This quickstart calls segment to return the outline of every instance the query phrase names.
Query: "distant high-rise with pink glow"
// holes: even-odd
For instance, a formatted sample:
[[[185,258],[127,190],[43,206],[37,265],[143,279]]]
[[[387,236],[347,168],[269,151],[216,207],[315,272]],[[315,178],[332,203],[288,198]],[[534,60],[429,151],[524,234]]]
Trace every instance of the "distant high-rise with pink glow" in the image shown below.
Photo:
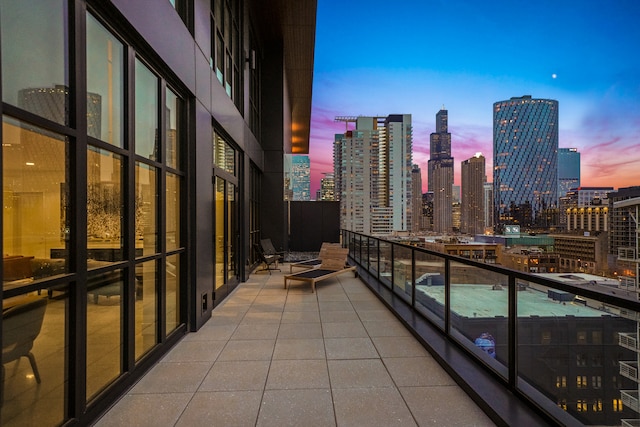
[[[428,187],[429,191],[433,192],[433,231],[441,233],[447,233],[452,231],[453,225],[452,205],[453,201],[452,196],[452,188],[454,181],[454,160],[451,154],[451,135],[448,131],[448,111],[443,107],[436,115],[436,132],[430,134],[430,159],[428,162]]]

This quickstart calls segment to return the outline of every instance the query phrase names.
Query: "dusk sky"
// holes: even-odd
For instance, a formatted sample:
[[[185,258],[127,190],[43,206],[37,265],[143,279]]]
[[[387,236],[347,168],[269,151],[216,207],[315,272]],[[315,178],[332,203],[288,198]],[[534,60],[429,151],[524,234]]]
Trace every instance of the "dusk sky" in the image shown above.
[[[435,114],[444,106],[448,111],[455,170],[455,184],[460,185],[460,163],[480,151],[487,159],[487,179],[492,182],[492,108],[494,102],[525,95],[558,100],[559,104],[559,147],[576,147],[581,153],[581,185],[586,186],[611,186],[617,188],[640,184],[640,0],[570,0],[502,1],[414,0],[392,3],[380,0],[318,0],[317,24],[310,150],[312,196],[318,187],[323,172],[333,172],[332,145],[335,133],[344,133],[345,123],[333,121],[336,116],[386,116],[390,114],[411,114],[413,126],[413,162],[422,168],[423,191],[427,191],[427,162],[429,158],[429,134],[435,131]]]

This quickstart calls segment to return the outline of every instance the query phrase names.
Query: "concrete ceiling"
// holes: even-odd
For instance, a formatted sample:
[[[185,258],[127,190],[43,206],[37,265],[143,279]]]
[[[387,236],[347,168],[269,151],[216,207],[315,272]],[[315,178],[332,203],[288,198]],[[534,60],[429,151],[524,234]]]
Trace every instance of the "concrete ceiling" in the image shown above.
[[[265,42],[274,41],[283,42],[284,52],[285,69],[291,105],[292,121],[291,138],[290,145],[285,142],[285,147],[290,147],[291,154],[309,154],[309,144],[312,92],[315,41],[317,0],[252,0],[252,10],[259,14],[262,18],[255,21],[270,24],[261,28],[261,32],[266,38]]]

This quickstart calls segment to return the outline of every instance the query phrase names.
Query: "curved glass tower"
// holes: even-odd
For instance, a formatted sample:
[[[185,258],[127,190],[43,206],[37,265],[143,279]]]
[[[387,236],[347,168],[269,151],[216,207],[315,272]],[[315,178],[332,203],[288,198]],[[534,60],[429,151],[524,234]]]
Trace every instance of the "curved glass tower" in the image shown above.
[[[523,229],[546,229],[554,225],[554,213],[557,209],[558,151],[558,101],[548,99],[533,99],[530,95],[497,102],[493,106],[493,147],[494,169],[493,175],[495,220],[496,230],[500,232],[505,224],[518,224]]]

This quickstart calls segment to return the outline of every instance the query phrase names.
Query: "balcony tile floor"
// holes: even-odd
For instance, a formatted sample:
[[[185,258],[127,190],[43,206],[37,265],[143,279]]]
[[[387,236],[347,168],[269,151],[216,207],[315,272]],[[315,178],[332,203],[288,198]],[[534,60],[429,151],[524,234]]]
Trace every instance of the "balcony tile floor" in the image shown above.
[[[491,426],[495,425],[366,286],[349,272],[317,284],[317,293],[312,293],[309,285],[294,281],[288,290],[283,288],[283,274],[261,272],[253,274],[213,311],[212,318],[197,332],[188,334],[95,424],[99,427],[122,426],[335,426]],[[290,270],[287,264],[281,266],[283,271]]]

